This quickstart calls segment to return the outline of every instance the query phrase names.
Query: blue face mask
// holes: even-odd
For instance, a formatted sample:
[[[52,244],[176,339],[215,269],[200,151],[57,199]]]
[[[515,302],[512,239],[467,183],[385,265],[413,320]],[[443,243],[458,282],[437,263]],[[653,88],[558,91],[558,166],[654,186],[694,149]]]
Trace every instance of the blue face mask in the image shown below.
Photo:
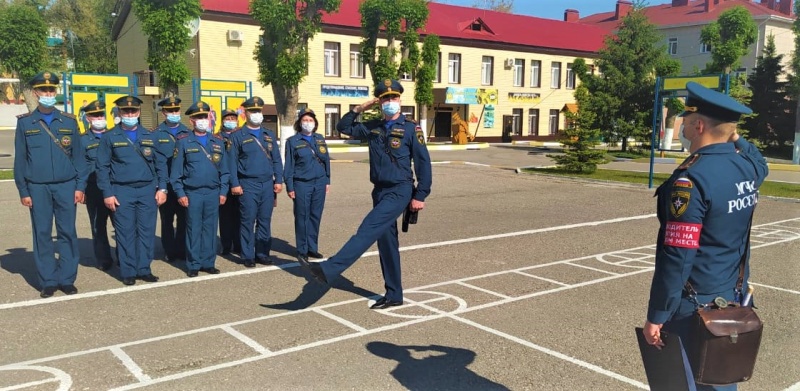
[[[133,127],[137,125],[138,123],[138,117],[122,117],[121,121],[123,125],[127,126],[128,127]]]
[[[174,113],[169,113],[171,114],[167,114],[166,117],[167,121],[172,123],[176,123],[180,122],[181,117],[180,114]]]
[[[399,102],[386,102],[382,104],[382,110],[385,115],[389,116],[393,116],[399,112],[400,110],[400,106]]]
[[[48,96],[42,96],[40,97],[39,98],[39,104],[47,108],[49,108],[53,107],[56,103],[56,99],[53,95],[52,97]]]

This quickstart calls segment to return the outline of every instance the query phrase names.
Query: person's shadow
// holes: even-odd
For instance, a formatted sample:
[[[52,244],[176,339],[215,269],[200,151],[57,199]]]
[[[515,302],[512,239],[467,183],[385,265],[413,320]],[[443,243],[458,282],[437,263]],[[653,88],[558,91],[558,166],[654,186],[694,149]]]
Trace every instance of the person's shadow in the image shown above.
[[[437,345],[419,346],[413,345],[403,346],[385,342],[377,341],[368,343],[366,347],[368,351],[377,356],[387,359],[398,361],[398,365],[391,373],[404,388],[412,391],[419,390],[482,390],[507,391],[510,389],[503,385],[482,377],[466,367],[475,360],[476,353],[471,350]],[[419,352],[424,353],[426,357],[418,359],[412,356],[412,352]]]
[[[41,289],[38,279],[38,272],[33,257],[33,253],[23,248],[5,249],[8,254],[0,256],[0,267],[10,273],[21,275],[30,286],[37,290]]]
[[[273,236],[271,246],[271,252],[286,255],[293,260],[297,254],[297,249],[292,245],[285,240]]]
[[[380,295],[367,289],[356,286],[352,281],[342,276],[338,277],[333,285],[321,284],[311,280],[302,271],[298,264],[296,263],[286,263],[278,265],[282,270],[297,277],[303,278],[307,281],[297,298],[289,302],[274,304],[260,304],[261,307],[273,309],[292,311],[300,310],[310,307],[318,301],[329,291],[333,288],[353,293],[360,296],[368,298],[373,297],[377,299]]]

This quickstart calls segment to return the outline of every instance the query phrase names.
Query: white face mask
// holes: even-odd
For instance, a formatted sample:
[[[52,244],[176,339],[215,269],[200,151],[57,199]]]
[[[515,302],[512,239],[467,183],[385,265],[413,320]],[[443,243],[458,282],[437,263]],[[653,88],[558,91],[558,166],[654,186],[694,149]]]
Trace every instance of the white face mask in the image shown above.
[[[210,126],[210,120],[206,119],[199,119],[195,121],[195,126],[196,130],[201,131],[199,132],[205,133],[207,132]]]
[[[107,123],[106,119],[96,119],[91,121],[91,125],[92,129],[97,130],[102,130],[106,128],[107,124]]]
[[[248,116],[249,120],[252,124],[259,125],[263,122],[263,114],[261,113],[249,113]]]
[[[314,129],[315,125],[313,122],[302,122],[301,125],[301,129],[303,133],[308,134],[312,133]]]
[[[684,129],[685,125],[683,124],[682,123],[679,133],[679,139],[681,144],[683,148],[690,152],[691,148],[692,141],[686,138],[684,134]]]

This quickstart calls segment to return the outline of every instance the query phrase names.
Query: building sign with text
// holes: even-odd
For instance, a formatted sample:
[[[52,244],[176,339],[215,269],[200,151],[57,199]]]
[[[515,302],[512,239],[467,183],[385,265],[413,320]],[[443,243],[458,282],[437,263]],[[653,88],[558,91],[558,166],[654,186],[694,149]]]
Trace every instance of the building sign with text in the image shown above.
[[[332,85],[323,84],[321,87],[321,96],[345,97],[362,98],[369,97],[369,87],[365,86],[354,86],[336,85]]]
[[[524,93],[508,92],[508,100],[511,102],[534,103],[539,103],[540,99],[540,93]]]

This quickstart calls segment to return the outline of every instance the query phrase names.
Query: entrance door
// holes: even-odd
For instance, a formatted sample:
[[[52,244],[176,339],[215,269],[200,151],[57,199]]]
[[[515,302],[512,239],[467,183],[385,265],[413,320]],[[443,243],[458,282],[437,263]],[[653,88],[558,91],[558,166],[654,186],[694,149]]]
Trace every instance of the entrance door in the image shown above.
[[[451,137],[452,113],[453,112],[448,111],[444,112],[436,112],[435,121],[434,136],[438,138],[444,138],[448,139]]]
[[[506,143],[510,143],[512,140],[512,134],[514,131],[514,127],[515,123],[514,116],[510,115],[503,115],[503,124],[501,142]]]

